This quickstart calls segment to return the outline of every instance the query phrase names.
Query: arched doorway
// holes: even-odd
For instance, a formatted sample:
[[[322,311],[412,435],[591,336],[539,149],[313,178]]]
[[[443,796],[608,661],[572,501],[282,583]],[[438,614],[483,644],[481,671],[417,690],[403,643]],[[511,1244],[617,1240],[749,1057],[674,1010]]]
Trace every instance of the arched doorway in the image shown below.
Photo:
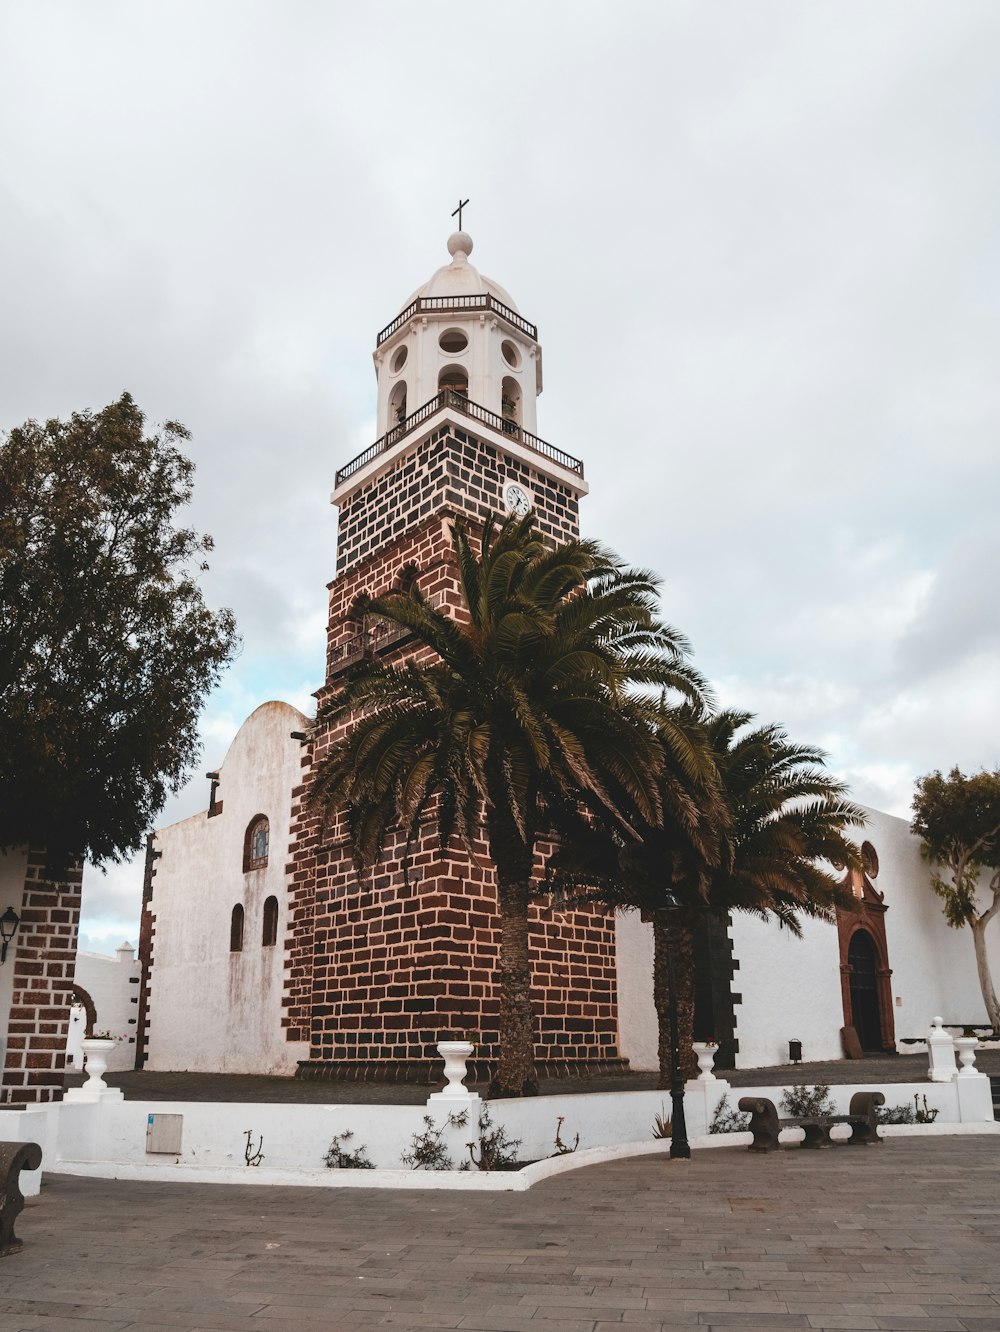
[[[896,1051],[893,1004],[885,918],[887,910],[883,895],[875,888],[873,880],[879,873],[878,856],[870,842],[861,844],[863,869],[848,871],[843,884],[857,901],[854,911],[838,907],[836,913],[838,930],[844,1026],[855,1030],[862,1051],[892,1053]]]
[[[864,1051],[881,1051],[883,1047],[882,1022],[878,991],[878,956],[875,942],[866,930],[858,929],[851,938],[848,950],[849,982],[852,1022]]]

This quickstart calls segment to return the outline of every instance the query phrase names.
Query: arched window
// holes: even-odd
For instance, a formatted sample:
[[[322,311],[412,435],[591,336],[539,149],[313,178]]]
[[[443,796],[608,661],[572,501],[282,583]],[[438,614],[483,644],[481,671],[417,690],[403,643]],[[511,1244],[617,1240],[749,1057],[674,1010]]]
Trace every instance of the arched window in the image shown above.
[[[270,896],[265,900],[263,913],[262,947],[273,947],[277,941],[278,903],[276,896]]]
[[[502,415],[504,422],[504,428],[514,430],[521,424],[521,392],[517,381],[511,377],[505,377],[502,382]]]
[[[417,588],[420,575],[420,570],[417,564],[411,562],[402,567],[398,576],[398,590],[403,595],[408,595]]]
[[[402,380],[393,388],[389,401],[388,429],[404,423],[407,413],[407,388],[406,381]]]
[[[449,390],[468,398],[468,376],[464,368],[457,366],[450,366],[441,372],[438,383],[439,391]]]
[[[241,952],[243,947],[244,921],[244,907],[238,903],[232,909],[231,921],[230,952]]]
[[[246,872],[264,867],[268,864],[269,839],[269,823],[266,815],[258,814],[251,821],[247,828],[244,842],[243,871]]]

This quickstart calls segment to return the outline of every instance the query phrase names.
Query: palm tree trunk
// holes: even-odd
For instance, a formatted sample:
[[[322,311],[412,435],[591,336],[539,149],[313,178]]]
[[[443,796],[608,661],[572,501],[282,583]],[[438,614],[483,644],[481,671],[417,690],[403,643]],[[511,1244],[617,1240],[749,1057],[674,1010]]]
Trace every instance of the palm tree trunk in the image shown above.
[[[527,881],[511,883],[501,878],[498,872],[498,894],[500,914],[500,944],[498,982],[499,996],[499,1045],[497,1066],[489,1088],[489,1097],[504,1097],[537,1095],[538,1085],[534,1062],[533,1013],[530,996],[530,970],[528,940],[528,912],[529,890]]]
[[[672,944],[673,973],[677,989],[678,1037],[681,1071],[686,1080],[697,1073],[697,1061],[692,1047],[694,1028],[694,933],[692,918],[684,910],[662,911],[655,912],[653,921],[654,951],[653,992],[658,1024],[659,1088],[668,1089],[671,1083],[672,1063],[672,1044],[670,1024],[670,959],[668,951]]]

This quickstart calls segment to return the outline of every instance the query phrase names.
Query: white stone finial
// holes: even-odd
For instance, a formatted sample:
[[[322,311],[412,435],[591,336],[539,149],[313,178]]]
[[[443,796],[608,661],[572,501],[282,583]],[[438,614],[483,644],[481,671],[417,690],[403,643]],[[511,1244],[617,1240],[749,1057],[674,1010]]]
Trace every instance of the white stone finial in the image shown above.
[[[473,249],[473,242],[471,236],[463,231],[456,231],[448,238],[447,247],[455,262],[461,264],[467,260]]]

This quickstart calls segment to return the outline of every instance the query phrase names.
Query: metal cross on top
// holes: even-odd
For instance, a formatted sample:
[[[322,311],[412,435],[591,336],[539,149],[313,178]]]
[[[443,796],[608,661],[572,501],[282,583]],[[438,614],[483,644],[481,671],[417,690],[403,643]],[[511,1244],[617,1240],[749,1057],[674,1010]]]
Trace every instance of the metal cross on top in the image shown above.
[[[462,211],[469,203],[469,199],[461,200],[461,198],[458,207],[451,215],[453,217],[458,216],[458,230],[462,231]]]

